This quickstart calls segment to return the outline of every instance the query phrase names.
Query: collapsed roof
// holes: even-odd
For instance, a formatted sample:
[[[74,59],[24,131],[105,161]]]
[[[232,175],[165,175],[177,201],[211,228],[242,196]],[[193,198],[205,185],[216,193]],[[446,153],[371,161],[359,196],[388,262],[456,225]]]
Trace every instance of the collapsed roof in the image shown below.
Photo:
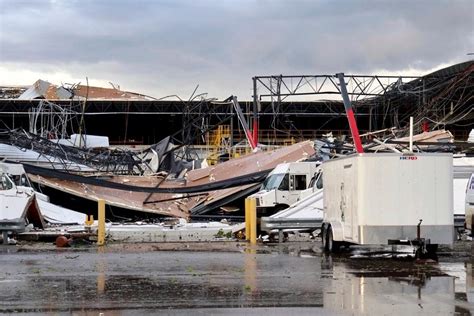
[[[77,84],[68,87],[64,86],[56,86],[49,82],[39,79],[30,87],[19,96],[18,99],[23,100],[41,99],[52,100],[63,100],[75,98],[77,99],[98,100],[150,100],[155,98],[132,92],[123,91],[116,87],[110,88],[97,87]]]

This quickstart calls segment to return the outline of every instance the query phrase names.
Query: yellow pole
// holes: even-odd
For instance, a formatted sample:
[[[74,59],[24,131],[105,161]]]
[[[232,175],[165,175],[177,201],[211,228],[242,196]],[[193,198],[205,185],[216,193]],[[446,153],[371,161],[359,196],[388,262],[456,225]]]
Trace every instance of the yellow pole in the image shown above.
[[[249,214],[250,209],[249,204],[250,200],[251,199],[247,198],[245,200],[245,236],[246,240],[250,240],[250,212]]]
[[[256,244],[257,234],[257,219],[256,204],[256,200],[257,199],[253,198],[249,199],[249,203],[250,227],[250,243],[252,244]]]
[[[98,203],[98,231],[97,244],[102,247],[105,243],[105,200],[99,198]]]

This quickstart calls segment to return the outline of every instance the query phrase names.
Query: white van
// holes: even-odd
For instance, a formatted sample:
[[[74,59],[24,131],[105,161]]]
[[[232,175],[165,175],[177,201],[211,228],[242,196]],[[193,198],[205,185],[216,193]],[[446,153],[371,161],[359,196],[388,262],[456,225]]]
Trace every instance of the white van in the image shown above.
[[[473,232],[474,216],[474,173],[471,175],[467,184],[466,190],[465,203],[465,218],[466,228],[471,230],[471,234]]]

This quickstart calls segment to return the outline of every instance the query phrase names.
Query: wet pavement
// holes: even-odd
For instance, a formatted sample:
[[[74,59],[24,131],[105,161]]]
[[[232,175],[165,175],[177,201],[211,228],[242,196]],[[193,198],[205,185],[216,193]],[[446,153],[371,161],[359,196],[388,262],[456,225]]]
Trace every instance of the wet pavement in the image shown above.
[[[243,314],[248,315],[312,315],[316,314],[329,315],[363,314],[370,315],[412,315],[416,314],[449,315],[469,315],[474,313],[474,292],[473,261],[469,253],[441,253],[438,263],[418,262],[411,260],[377,259],[350,259],[349,254],[327,255],[321,253],[319,242],[289,244],[251,248],[244,244],[230,243],[221,247],[209,244],[179,245],[177,249],[161,245],[114,246],[64,249],[3,246],[0,251],[0,313],[98,315],[140,315],[144,314],[215,315]]]

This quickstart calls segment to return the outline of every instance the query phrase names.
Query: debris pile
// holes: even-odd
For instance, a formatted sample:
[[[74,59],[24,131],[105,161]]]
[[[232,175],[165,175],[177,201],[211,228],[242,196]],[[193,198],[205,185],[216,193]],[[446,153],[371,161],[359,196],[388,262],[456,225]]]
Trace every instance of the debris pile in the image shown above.
[[[182,125],[153,145],[138,148],[110,146],[108,137],[86,134],[84,114],[89,101],[133,103],[162,100],[136,93],[123,91],[117,86],[102,88],[78,84],[55,85],[40,79],[30,87],[10,88],[0,87],[0,98],[35,101],[28,113],[29,129],[13,128],[0,133],[0,158],[23,164],[26,172],[11,172],[16,168],[5,164],[3,169],[5,181],[0,196],[7,203],[15,203],[14,214],[4,209],[1,217],[12,225],[9,230],[34,238],[57,235],[57,225],[67,225],[68,238],[76,233],[88,236],[95,233],[96,223],[89,219],[85,225],[85,216],[49,203],[49,199],[33,189],[16,181],[13,177],[24,179],[69,201],[105,201],[108,208],[107,218],[114,220],[106,226],[111,237],[116,240],[150,241],[183,240],[194,236],[203,241],[233,234],[243,226],[233,226],[223,220],[243,222],[245,199],[250,196],[256,199],[258,216],[264,215],[262,228],[270,234],[278,232],[280,241],[290,231],[315,231],[323,218],[323,191],[321,162],[358,153],[392,153],[413,155],[419,153],[454,153],[454,178],[455,214],[461,209],[455,202],[463,197],[460,193],[474,168],[473,132],[464,139],[455,139],[456,131],[449,128],[469,121],[474,113],[471,105],[474,63],[469,61],[423,77],[409,78],[386,77],[391,83],[382,83],[379,76],[328,75],[322,76],[273,76],[255,77],[253,110],[248,102],[244,112],[234,95],[220,102],[194,92],[188,100],[179,99],[178,110],[182,116]],[[290,146],[270,147],[274,142],[259,143],[259,118],[269,114],[272,130],[282,127],[284,134],[297,129],[291,120],[280,119],[292,113],[290,103],[283,105],[282,100],[288,97],[314,94],[341,94],[344,102],[316,102],[310,106],[324,106],[330,115],[340,116],[343,104],[349,121],[351,136],[335,131],[297,142],[292,137]],[[359,135],[354,114],[367,114],[369,131]],[[312,165],[307,171],[283,172],[281,166],[303,162]],[[261,110],[260,100],[271,97],[271,110]],[[249,149],[234,156],[231,151],[242,144]],[[231,127],[235,117],[241,138],[233,139],[235,126]],[[294,79],[300,80],[296,88],[284,82]],[[264,86],[269,94],[258,94],[258,85]],[[325,79],[317,88],[311,84],[318,78]],[[187,223],[188,219],[210,221],[206,223]],[[95,210],[84,208],[80,212],[95,215]],[[263,200],[269,196],[275,197],[270,204]],[[168,225],[168,217],[176,218],[174,224]],[[414,124],[408,125],[409,117],[414,117]],[[299,90],[309,86],[313,92]],[[211,138],[210,130],[219,132]],[[68,244],[67,238],[59,243]],[[196,145],[206,142],[206,147]],[[253,195],[260,190],[266,192]]]

